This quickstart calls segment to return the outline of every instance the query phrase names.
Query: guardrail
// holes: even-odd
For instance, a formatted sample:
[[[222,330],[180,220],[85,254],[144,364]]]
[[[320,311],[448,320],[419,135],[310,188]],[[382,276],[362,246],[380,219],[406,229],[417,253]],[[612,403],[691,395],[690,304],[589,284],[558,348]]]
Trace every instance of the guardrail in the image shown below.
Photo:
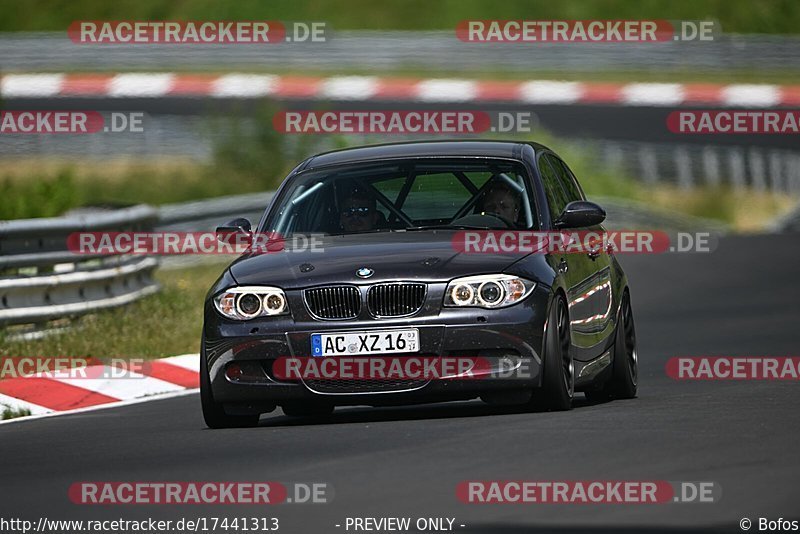
[[[68,318],[95,311],[126,304],[157,291],[159,287],[152,277],[152,272],[158,265],[158,260],[150,257],[111,255],[76,255],[67,248],[67,238],[72,232],[91,231],[148,231],[153,229],[158,217],[158,211],[150,206],[140,205],[108,212],[98,211],[84,211],[62,217],[6,221],[0,223],[0,326],[17,325],[40,325],[56,319]]]
[[[92,209],[75,211],[63,217],[19,220],[0,222],[0,327],[27,325],[24,335],[42,331],[41,326],[53,327],[51,322],[126,304],[156,292],[159,288],[151,274],[161,263],[157,258],[131,255],[77,255],[67,248],[68,236],[74,232],[119,231],[206,231],[235,216],[246,216],[256,223],[272,196],[272,191],[168,205],[158,208],[142,205],[110,211]],[[182,266],[203,260],[195,257],[166,258],[169,267]]]
[[[272,198],[274,191],[220,197],[204,200],[164,205],[158,209],[158,230],[188,231],[203,231],[212,230],[229,219],[237,217],[247,217],[251,222],[255,226]]]

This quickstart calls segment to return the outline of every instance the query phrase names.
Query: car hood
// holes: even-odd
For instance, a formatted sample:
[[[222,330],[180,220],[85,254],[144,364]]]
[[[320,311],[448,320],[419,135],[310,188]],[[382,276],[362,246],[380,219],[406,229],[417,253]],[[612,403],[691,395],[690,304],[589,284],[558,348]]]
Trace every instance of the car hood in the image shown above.
[[[446,281],[459,276],[500,272],[523,257],[526,253],[461,253],[453,243],[457,231],[387,232],[330,236],[317,236],[313,246],[308,242],[304,248],[302,237],[282,251],[243,255],[231,265],[230,272],[239,285],[265,284],[287,288],[298,288],[331,283],[361,283],[394,280]],[[361,278],[355,274],[361,267],[375,271],[369,278]]]

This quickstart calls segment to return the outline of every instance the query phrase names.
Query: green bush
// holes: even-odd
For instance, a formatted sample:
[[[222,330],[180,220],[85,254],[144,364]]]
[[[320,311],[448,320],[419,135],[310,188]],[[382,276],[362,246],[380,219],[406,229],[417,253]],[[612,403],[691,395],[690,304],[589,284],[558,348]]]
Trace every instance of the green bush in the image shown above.
[[[80,205],[82,201],[81,192],[76,186],[73,172],[69,169],[62,169],[54,179],[30,179],[22,181],[6,177],[0,184],[0,197],[4,199],[0,204],[0,219],[10,219],[57,216],[70,208]]]

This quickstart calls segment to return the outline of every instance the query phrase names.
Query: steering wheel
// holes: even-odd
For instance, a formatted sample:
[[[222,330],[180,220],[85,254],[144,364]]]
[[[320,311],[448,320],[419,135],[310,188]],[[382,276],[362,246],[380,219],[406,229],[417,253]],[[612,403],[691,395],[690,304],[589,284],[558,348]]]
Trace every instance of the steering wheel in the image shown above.
[[[511,228],[514,226],[512,222],[499,214],[495,212],[480,212],[479,214],[483,216],[488,216],[493,217],[501,221],[507,228]]]
[[[490,226],[501,226],[494,223],[487,224],[487,217],[493,219],[506,228],[512,228],[514,225],[506,218],[494,212],[482,212],[478,213],[474,213],[451,221],[450,225],[460,225],[458,224],[481,226],[481,225]]]

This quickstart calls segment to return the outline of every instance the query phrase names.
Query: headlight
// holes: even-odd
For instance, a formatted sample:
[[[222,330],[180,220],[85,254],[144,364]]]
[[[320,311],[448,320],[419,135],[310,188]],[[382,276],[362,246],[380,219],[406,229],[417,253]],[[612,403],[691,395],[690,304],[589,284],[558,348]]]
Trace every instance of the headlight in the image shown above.
[[[511,275],[497,274],[466,277],[453,280],[448,284],[445,294],[444,305],[451,307],[467,307],[500,308],[510,306],[524,299],[535,287],[535,283],[525,279]]]
[[[246,320],[261,316],[269,316],[287,314],[289,310],[285,294],[280,288],[264,286],[243,286],[230,288],[220,293],[213,298],[216,309],[223,315],[229,318],[239,320]]]

